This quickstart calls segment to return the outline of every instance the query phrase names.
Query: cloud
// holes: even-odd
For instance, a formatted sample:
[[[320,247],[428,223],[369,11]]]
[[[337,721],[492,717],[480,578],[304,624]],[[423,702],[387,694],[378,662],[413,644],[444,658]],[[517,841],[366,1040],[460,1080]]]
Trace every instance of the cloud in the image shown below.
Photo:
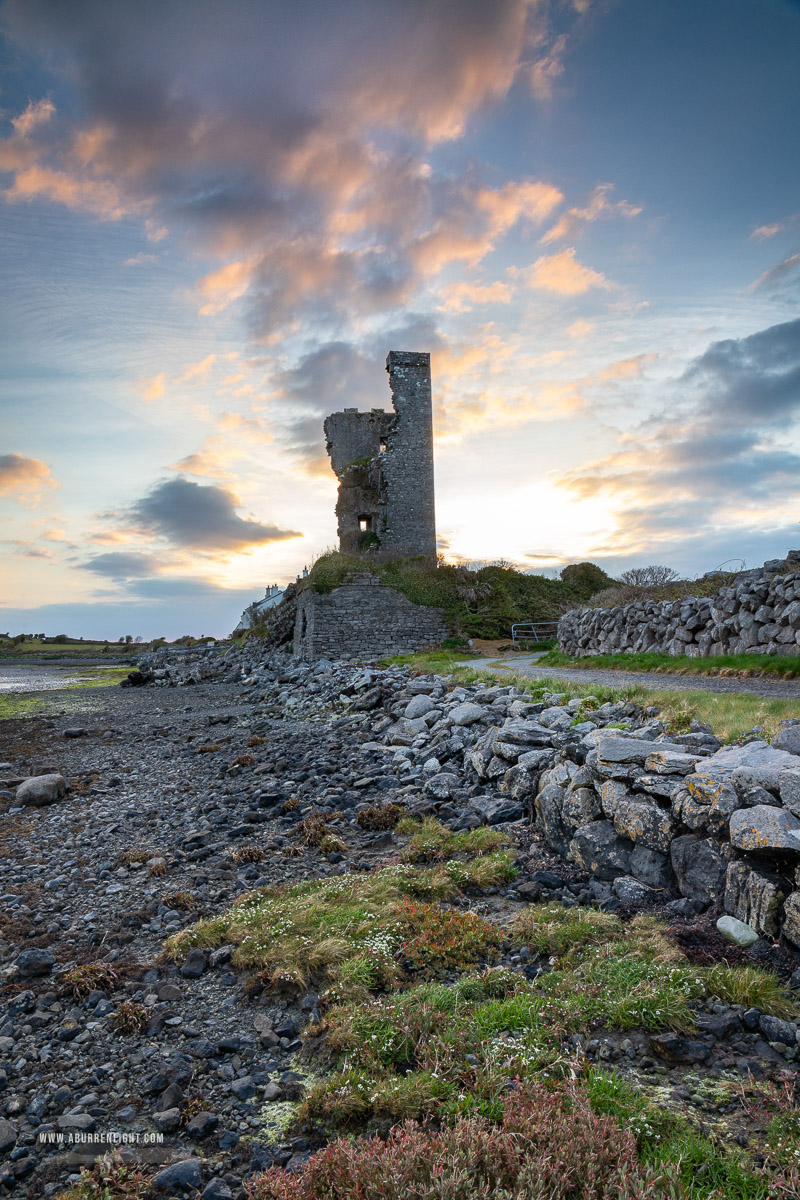
[[[81,569],[116,580],[147,577],[152,575],[162,568],[163,564],[156,556],[140,553],[111,552],[106,554],[98,555],[81,564]]]
[[[751,284],[749,290],[754,291],[762,289],[775,289],[785,284],[793,282],[800,270],[800,252],[786,258],[775,266],[767,270],[755,281]]]
[[[623,360],[619,360],[599,372],[595,377],[599,381],[625,380],[642,377],[644,367],[647,363],[655,361],[658,357],[658,353],[642,354]]]
[[[510,304],[512,293],[510,285],[501,281],[496,281],[490,284],[484,284],[461,281],[447,285],[438,292],[444,309],[451,312],[464,312],[475,306],[493,303]]]
[[[562,214],[557,223],[540,238],[540,244],[547,245],[557,241],[575,237],[580,232],[584,225],[602,218],[607,219],[615,216],[634,217],[642,213],[642,208],[623,201],[610,201],[609,196],[613,189],[613,185],[609,183],[601,183],[595,188],[586,206],[582,208],[574,207]]]
[[[580,340],[590,335],[596,327],[596,322],[583,319],[578,319],[567,328],[566,332],[569,337],[574,340]]]
[[[533,95],[540,100],[549,100],[552,96],[556,80],[564,73],[564,56],[567,43],[566,35],[560,35],[546,52],[534,62],[530,70],[530,84]]]
[[[72,110],[57,112],[51,100],[36,101],[17,117],[10,136],[0,144],[0,168],[9,175],[8,199],[42,198],[106,218],[138,217],[154,242],[170,232],[212,263],[195,289],[201,313],[210,316],[243,299],[252,335],[269,343],[284,331],[328,320],[341,329],[374,313],[390,314],[412,301],[427,278],[451,263],[478,264],[518,222],[541,223],[564,198],[554,185],[536,178],[489,186],[475,163],[455,172],[431,166],[431,148],[460,137],[472,119],[507,95],[517,77],[532,68],[539,93],[550,88],[565,48],[564,35],[550,37],[546,7],[532,0],[439,0],[365,4],[358,0],[319,0],[311,17],[295,7],[245,0],[222,10],[216,0],[194,0],[190,32],[180,6],[143,0],[144,8],[87,0],[66,9],[59,0],[6,0],[5,28],[12,41],[67,77],[77,96]]]
[[[13,497],[26,504],[35,505],[41,500],[44,488],[56,489],[61,485],[53,478],[49,466],[39,459],[26,457],[16,452],[0,455],[0,495]]]
[[[691,363],[681,377],[669,383],[662,413],[622,436],[617,451],[560,475],[558,485],[583,498],[611,496],[623,512],[618,529],[610,532],[605,549],[657,545],[670,539],[680,541],[688,529],[699,533],[722,528],[773,527],[800,503],[800,455],[791,439],[800,417],[800,320],[773,326],[744,338],[715,342]]]
[[[523,274],[530,287],[554,292],[560,295],[571,296],[582,294],[595,287],[606,288],[610,286],[609,281],[602,274],[582,265],[575,259],[576,249],[571,247],[552,255],[539,257]]]
[[[152,403],[164,397],[166,388],[166,376],[164,372],[161,372],[150,378],[143,377],[136,381],[135,387],[140,394],[141,398],[144,403]]]
[[[780,221],[760,226],[753,230],[750,236],[752,239],[765,240],[773,237],[792,228],[800,219],[800,214],[796,213]]]
[[[203,485],[181,478],[164,481],[156,485],[147,496],[136,503],[127,514],[133,525],[150,534],[163,537],[176,546],[211,551],[240,551],[251,547],[302,536],[300,532],[282,529],[240,516],[235,512],[241,502],[232,491],[213,485]]]

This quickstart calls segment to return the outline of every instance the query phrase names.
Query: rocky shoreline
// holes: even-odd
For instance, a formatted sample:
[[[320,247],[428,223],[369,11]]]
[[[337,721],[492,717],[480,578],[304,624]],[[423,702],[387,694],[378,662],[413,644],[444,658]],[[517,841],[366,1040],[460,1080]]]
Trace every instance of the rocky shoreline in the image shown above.
[[[515,845],[516,879],[472,894],[461,903],[498,924],[534,903],[600,908],[627,918],[637,911],[655,912],[669,922],[691,962],[757,963],[800,989],[800,959],[794,946],[765,924],[749,948],[731,945],[716,931],[725,886],[680,888],[661,845],[672,796],[720,746],[708,728],[696,728],[669,742],[653,710],[529,695],[509,686],[464,685],[399,669],[317,662],[313,667],[252,650],[143,657],[137,687],[108,689],[83,725],[53,713],[0,726],[0,903],[0,1054],[0,1189],[17,1196],[57,1196],[89,1161],[114,1144],[153,1172],[154,1195],[244,1200],[246,1178],[272,1164],[297,1169],[323,1139],[321,1132],[286,1133],[286,1121],[309,1079],[308,1064],[298,1058],[305,1026],[319,1018],[320,997],[312,991],[257,989],[231,963],[232,946],[192,951],[179,962],[164,957],[164,941],[196,921],[222,913],[251,889],[374,870],[395,861],[407,838],[358,819],[365,808],[392,803],[458,831],[489,824],[505,832]],[[702,1113],[717,1106],[702,1083],[732,1072],[744,1079],[791,1077],[800,1050],[796,1022],[711,997],[696,1003],[697,1030],[690,1035],[591,1028],[571,1039],[573,1052],[610,1064]],[[308,844],[300,823],[311,814],[336,815],[340,849]],[[548,966],[534,955],[508,941],[500,962],[530,979]],[[658,849],[637,833],[629,786],[650,775],[646,830]],[[620,751],[599,761],[608,798],[595,789],[588,756],[599,741]],[[584,849],[576,864],[562,857],[576,837]],[[770,806],[763,795],[749,798],[749,811]],[[617,864],[620,840],[628,858]],[[631,829],[619,832],[626,811]]]

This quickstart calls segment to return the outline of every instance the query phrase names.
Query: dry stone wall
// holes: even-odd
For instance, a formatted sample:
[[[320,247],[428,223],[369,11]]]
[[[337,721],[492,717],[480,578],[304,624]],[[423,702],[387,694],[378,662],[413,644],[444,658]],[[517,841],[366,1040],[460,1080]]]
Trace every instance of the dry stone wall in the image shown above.
[[[298,594],[293,653],[299,659],[312,663],[320,658],[343,659],[409,653],[439,643],[451,634],[441,609],[413,604],[404,594],[382,584],[376,575],[366,574],[346,583],[325,595],[308,588]]]
[[[612,608],[570,610],[558,622],[558,643],[562,652],[576,656],[595,654],[653,652],[694,657],[711,657],[742,652],[772,655],[800,655],[800,551],[790,551],[785,560],[771,560],[758,569],[741,574],[733,585],[724,587],[710,597],[687,596],[675,601],[645,601]]]

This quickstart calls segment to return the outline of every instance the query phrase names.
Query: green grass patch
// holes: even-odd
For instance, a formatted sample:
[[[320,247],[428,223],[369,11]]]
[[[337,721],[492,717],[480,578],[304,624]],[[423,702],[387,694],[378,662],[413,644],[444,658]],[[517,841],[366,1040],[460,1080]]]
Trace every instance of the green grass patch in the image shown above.
[[[772,1190],[776,1182],[758,1175],[747,1165],[742,1156],[718,1145],[685,1118],[651,1102],[639,1091],[614,1074],[591,1069],[588,1074],[585,1084],[592,1107],[597,1113],[614,1117],[635,1135],[640,1155],[644,1163],[654,1166],[677,1165],[683,1195],[689,1200],[775,1200],[781,1196],[789,1197],[792,1192]]]
[[[510,839],[499,831],[488,826],[481,826],[469,831],[453,832],[433,818],[419,819],[411,817],[403,817],[396,826],[396,834],[401,835],[410,835],[410,839],[403,851],[403,860],[407,862],[442,862],[454,859],[481,857],[510,844]]]
[[[286,889],[265,889],[246,894],[227,913],[199,922],[166,942],[167,955],[178,959],[193,946],[212,947],[232,942],[236,947],[232,960],[235,966],[261,968],[272,984],[289,983],[307,987],[312,978],[344,990],[390,987],[402,977],[399,962],[408,957],[405,949],[427,915],[423,907],[408,907],[407,900],[431,902],[454,898],[466,888],[498,883],[514,877],[515,869],[508,853],[497,851],[472,861],[449,861],[425,870],[400,865],[365,875],[348,875],[329,880],[305,882]],[[434,934],[436,913],[432,910],[425,925],[427,953],[412,960],[416,969],[439,969],[445,948],[450,962],[460,946],[466,962],[476,954],[477,918],[467,913],[454,913],[445,928],[440,921],[442,941],[437,954]],[[481,922],[486,953],[496,945],[492,928]]]
[[[725,655],[712,658],[696,658],[683,655],[675,656],[652,652],[589,655],[576,658],[552,649],[539,661],[542,667],[611,669],[628,671],[717,676],[766,677],[792,679],[800,675],[800,656],[771,656],[745,653]]]

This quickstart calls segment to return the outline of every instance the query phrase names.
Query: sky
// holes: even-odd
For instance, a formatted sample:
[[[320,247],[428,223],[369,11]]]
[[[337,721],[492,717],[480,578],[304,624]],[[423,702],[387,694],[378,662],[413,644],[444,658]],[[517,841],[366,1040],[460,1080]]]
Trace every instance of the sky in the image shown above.
[[[390,406],[384,363],[389,349],[432,352],[438,541],[449,561],[507,560],[534,571],[590,559],[614,574],[630,566],[662,562],[690,578],[730,561],[752,566],[800,545],[800,3],[783,0],[236,0],[4,0],[0,23],[0,630],[106,637],[228,633],[268,583],[287,583],[336,540],[336,481],[325,455],[322,421],[331,410]]]

